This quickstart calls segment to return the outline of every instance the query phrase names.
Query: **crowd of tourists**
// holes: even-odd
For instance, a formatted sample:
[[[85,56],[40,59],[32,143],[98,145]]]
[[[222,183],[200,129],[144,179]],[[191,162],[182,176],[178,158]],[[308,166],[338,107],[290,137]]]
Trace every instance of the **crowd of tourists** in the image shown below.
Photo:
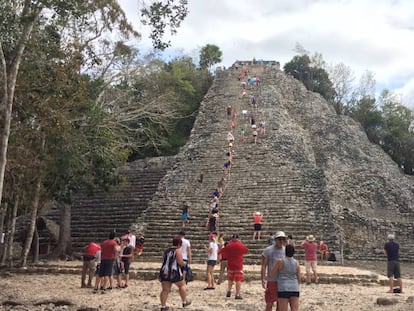
[[[237,95],[241,103],[241,107],[227,106],[225,112],[230,124],[226,137],[225,161],[223,167],[223,175],[219,176],[217,184],[208,201],[209,209],[205,225],[207,233],[205,250],[207,267],[206,272],[206,291],[213,290],[227,278],[226,298],[232,297],[233,293],[236,300],[242,300],[242,284],[244,280],[243,265],[243,258],[249,251],[237,233],[226,238],[220,229],[220,201],[229,184],[233,162],[233,151],[236,143],[259,143],[258,139],[264,139],[266,135],[266,123],[263,118],[257,126],[255,114],[259,111],[258,97],[254,91],[260,87],[261,79],[258,75],[250,75],[249,66],[238,63],[234,67],[240,70],[238,81],[241,91]],[[301,278],[301,268],[299,262],[294,257],[297,246],[304,249],[305,276],[305,284],[319,284],[317,265],[318,258],[323,261],[328,260],[331,255],[327,244],[321,240],[317,243],[315,235],[310,234],[299,244],[295,245],[293,237],[279,230],[275,234],[271,233],[268,239],[268,245],[261,253],[261,280],[264,291],[265,311],[271,311],[275,305],[279,311],[299,310],[299,302]],[[112,231],[107,240],[100,244],[90,243],[84,251],[81,287],[92,287],[92,280],[95,276],[94,292],[106,293],[113,288],[123,288],[128,287],[130,265],[136,253],[139,257],[143,251],[144,238],[141,234],[136,236],[130,230],[117,239]],[[184,230],[190,224],[190,205],[184,200],[181,209],[181,229],[172,240],[170,245],[164,252],[159,277],[161,284],[160,302],[162,311],[170,310],[167,301],[173,284],[177,287],[183,308],[192,304],[188,297],[187,283],[192,280],[192,272],[191,268],[192,256],[191,244]],[[388,260],[388,276],[390,280],[390,292],[394,292],[394,277],[402,293],[402,284],[399,263],[399,244],[394,241],[394,235],[389,235],[384,250]],[[261,241],[263,214],[257,210],[253,215],[253,240]],[[221,266],[217,282],[214,272],[215,265]],[[204,176],[201,172],[198,181],[202,186]],[[252,139],[246,138],[249,131]],[[241,110],[241,121],[237,112]]]

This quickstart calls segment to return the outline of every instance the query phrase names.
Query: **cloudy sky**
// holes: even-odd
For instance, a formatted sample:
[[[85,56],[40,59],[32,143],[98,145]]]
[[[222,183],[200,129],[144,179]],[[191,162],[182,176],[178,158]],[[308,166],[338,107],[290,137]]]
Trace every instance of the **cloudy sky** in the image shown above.
[[[293,58],[295,45],[299,43],[312,54],[319,51],[327,63],[334,64],[342,62],[353,70],[358,79],[365,70],[372,71],[375,75],[378,91],[387,88],[400,95],[404,105],[414,108],[414,0],[189,0],[189,14],[176,35],[171,38],[172,47],[166,51],[167,55],[173,55],[177,49],[196,58],[201,47],[207,44],[216,44],[223,51],[223,66],[229,66],[236,60],[249,60],[253,58],[280,61],[282,65]],[[137,0],[118,0],[131,20],[144,35],[139,47],[143,50],[152,44],[146,36],[147,30],[139,25]]]

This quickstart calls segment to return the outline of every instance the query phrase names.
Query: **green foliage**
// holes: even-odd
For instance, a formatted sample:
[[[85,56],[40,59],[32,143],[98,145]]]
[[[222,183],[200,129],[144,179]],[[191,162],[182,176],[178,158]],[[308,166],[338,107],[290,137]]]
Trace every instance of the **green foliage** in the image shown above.
[[[377,110],[375,99],[369,98],[363,98],[357,102],[356,105],[351,108],[349,115],[354,119],[360,123],[366,132],[369,139],[375,143],[379,143],[379,131],[383,125],[382,120],[382,116],[381,111]]]
[[[144,134],[149,136],[142,135],[138,138],[143,141],[139,148],[134,148],[131,159],[141,158],[141,157],[165,155],[172,155],[177,153],[180,147],[184,145],[188,137],[194,122],[196,113],[203,97],[211,85],[212,81],[212,75],[206,70],[198,70],[190,58],[186,57],[182,57],[165,64],[160,63],[159,60],[154,60],[147,68],[153,68],[153,70],[145,76],[139,75],[134,78],[134,85],[136,89],[140,89],[139,96],[136,98],[137,102],[157,101],[164,96],[168,97],[169,103],[164,114],[165,118],[161,121],[149,116],[140,120],[139,123],[144,124],[148,129]]]
[[[312,91],[317,92],[322,96],[329,102],[332,102],[335,94],[332,83],[329,79],[329,75],[323,68],[312,66],[311,60],[308,55],[296,55],[292,60],[284,65],[284,72],[292,74],[295,78],[302,82],[308,90]]]
[[[169,28],[171,35],[176,34],[177,30],[180,26],[181,22],[184,20],[188,13],[188,0],[163,0],[159,1],[153,1],[141,10],[141,22],[145,25],[151,25],[151,31],[150,38],[152,39],[153,45],[156,49],[163,50],[170,46],[170,41],[164,42],[162,39],[167,28]]]
[[[221,62],[222,60],[222,52],[219,47],[215,45],[207,44],[207,45],[201,48],[200,55],[200,59],[199,64],[202,69],[209,69],[214,65]]]
[[[375,99],[368,97],[363,97],[353,105],[350,111],[350,116],[361,123],[366,132],[369,139],[374,142],[380,145],[383,149],[403,170],[405,174],[414,175],[414,136],[408,129],[413,117],[411,111],[394,100],[395,96],[385,89],[381,95],[380,100],[381,104],[380,108],[377,107]]]

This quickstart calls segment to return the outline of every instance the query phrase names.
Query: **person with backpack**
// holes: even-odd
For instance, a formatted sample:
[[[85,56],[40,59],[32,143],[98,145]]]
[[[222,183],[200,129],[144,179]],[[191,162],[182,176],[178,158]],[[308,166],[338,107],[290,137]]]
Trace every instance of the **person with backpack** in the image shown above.
[[[161,309],[159,310],[164,311],[169,310],[169,307],[166,305],[169,294],[171,292],[172,284],[175,284],[178,288],[180,297],[181,297],[183,307],[189,306],[191,304],[191,300],[187,300],[187,292],[186,285],[184,280],[182,267],[186,264],[183,259],[181,247],[182,245],[182,237],[175,237],[172,241],[172,245],[164,251],[163,262],[159,274],[159,279],[161,283],[162,289],[160,295]]]

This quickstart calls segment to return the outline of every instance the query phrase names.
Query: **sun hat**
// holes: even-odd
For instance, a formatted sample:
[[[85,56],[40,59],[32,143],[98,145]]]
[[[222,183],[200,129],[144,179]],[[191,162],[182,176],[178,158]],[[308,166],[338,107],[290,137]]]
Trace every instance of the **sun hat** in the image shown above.
[[[275,235],[275,238],[286,238],[286,236],[284,232],[282,231],[277,231]]]
[[[313,242],[317,239],[313,236],[315,235],[308,235],[306,238],[306,240],[310,242]]]

